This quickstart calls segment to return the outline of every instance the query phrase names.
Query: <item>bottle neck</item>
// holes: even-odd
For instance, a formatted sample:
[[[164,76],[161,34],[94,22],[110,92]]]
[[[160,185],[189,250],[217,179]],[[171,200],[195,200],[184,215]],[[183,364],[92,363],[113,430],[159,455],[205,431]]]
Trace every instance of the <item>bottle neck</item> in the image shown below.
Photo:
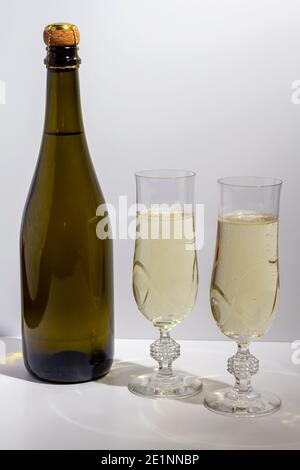
[[[47,86],[46,109],[44,132],[48,134],[75,134],[84,132],[80,100],[80,93],[78,69],[56,69],[54,68],[47,71]]]

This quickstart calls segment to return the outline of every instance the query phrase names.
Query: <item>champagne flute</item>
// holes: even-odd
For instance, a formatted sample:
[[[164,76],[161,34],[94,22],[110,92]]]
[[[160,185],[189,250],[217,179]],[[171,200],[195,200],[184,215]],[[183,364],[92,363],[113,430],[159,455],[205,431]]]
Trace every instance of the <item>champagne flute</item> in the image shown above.
[[[279,295],[278,234],[278,221],[281,181],[273,178],[255,177],[228,177],[219,180],[219,211],[216,250],[211,282],[210,299],[213,316],[221,331],[227,336],[237,342],[238,352],[228,360],[228,372],[235,376],[235,384],[233,388],[226,388],[209,393],[205,398],[204,405],[211,410],[223,414],[238,416],[250,416],[265,415],[279,409],[281,403],[279,398],[271,393],[253,390],[251,384],[251,376],[258,372],[259,362],[249,351],[249,343],[265,334],[273,319],[277,308]]]
[[[201,381],[196,377],[173,371],[172,362],[180,356],[180,345],[170,337],[170,331],[190,313],[195,303],[198,287],[198,271],[194,227],[194,183],[195,175],[192,171],[178,170],[147,170],[136,173],[137,219],[133,274],[133,292],[139,310],[160,331],[160,338],[150,346],[151,357],[158,362],[158,370],[152,373],[136,377],[128,385],[130,391],[138,395],[154,397],[187,397],[198,393],[202,386]]]

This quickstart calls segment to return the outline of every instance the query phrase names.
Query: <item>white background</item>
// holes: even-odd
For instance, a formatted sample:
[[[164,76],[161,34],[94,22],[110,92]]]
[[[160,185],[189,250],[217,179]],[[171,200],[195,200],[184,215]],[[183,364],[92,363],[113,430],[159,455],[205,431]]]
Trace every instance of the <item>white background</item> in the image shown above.
[[[43,64],[45,49],[42,40],[43,26],[54,21],[68,21],[77,24],[81,31],[80,55],[82,59],[81,76],[82,103],[89,146],[98,176],[107,201],[115,204],[119,194],[128,194],[130,202],[134,200],[134,171],[147,168],[186,168],[197,171],[196,200],[205,204],[205,246],[199,253],[200,285],[197,303],[191,316],[174,330],[175,336],[190,339],[223,339],[211,317],[208,292],[215,239],[217,204],[217,177],[238,174],[275,176],[284,179],[281,209],[281,301],[279,313],[265,340],[299,340],[299,214],[300,105],[291,104],[292,82],[300,77],[300,0],[140,0],[0,0],[0,79],[6,81],[7,103],[0,106],[0,335],[20,333],[20,309],[18,245],[20,220],[38,154],[43,126],[46,70]],[[158,334],[136,309],[131,290],[132,241],[117,241],[115,247],[116,332],[118,337],[152,338]]]

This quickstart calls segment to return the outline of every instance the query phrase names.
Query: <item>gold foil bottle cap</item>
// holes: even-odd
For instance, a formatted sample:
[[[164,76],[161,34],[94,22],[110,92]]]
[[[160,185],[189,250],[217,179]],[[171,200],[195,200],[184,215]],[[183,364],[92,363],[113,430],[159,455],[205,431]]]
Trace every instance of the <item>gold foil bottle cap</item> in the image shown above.
[[[44,41],[47,46],[77,46],[80,41],[80,33],[76,25],[68,23],[54,23],[46,26],[43,33],[43,37]]]

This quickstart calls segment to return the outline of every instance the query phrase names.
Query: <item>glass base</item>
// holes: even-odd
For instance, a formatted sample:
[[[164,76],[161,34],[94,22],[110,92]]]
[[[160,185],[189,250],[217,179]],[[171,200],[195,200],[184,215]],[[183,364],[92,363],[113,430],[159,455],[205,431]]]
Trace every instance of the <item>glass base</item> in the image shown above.
[[[172,398],[184,398],[192,396],[200,392],[202,388],[202,383],[198,377],[190,376],[177,372],[173,375],[164,377],[155,373],[146,374],[135,377],[128,385],[129,390],[133,393],[140,396],[147,397]]]
[[[241,417],[252,417],[268,415],[278,410],[281,405],[280,399],[274,394],[267,392],[261,392],[253,390],[247,393],[238,393],[232,388],[223,388],[223,389],[208,393],[204,400],[204,405],[210,410],[223,415]]]

